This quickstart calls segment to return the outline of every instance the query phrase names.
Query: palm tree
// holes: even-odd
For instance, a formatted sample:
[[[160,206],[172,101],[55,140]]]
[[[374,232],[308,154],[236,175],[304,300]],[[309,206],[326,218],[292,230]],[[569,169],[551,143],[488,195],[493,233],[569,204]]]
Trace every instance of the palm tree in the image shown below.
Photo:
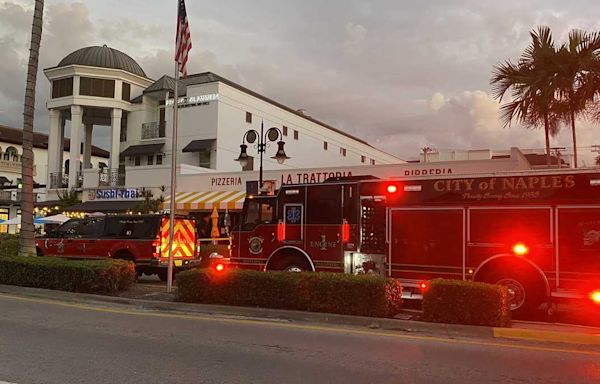
[[[572,30],[569,34],[568,42],[562,45],[557,51],[557,81],[560,101],[557,109],[561,120],[571,127],[574,155],[573,159],[575,168],[578,164],[575,122],[577,117],[585,113],[588,108],[588,104],[594,99],[599,90],[596,80],[599,73],[597,72],[600,65],[600,33],[589,33],[579,30]]]
[[[33,221],[33,127],[35,104],[35,94],[40,46],[43,24],[43,18],[44,0],[36,0],[35,5],[32,26],[30,51],[27,74],[24,108],[22,169],[22,179],[23,185],[22,190],[21,213],[21,230],[19,240],[19,255],[24,256],[36,256],[35,241],[35,231]]]
[[[520,122],[526,127],[531,129],[544,126],[547,164],[551,167],[550,146],[550,136],[555,136],[558,132],[558,117],[555,109],[557,88],[555,77],[557,53],[549,27],[541,26],[538,29],[530,32],[532,42],[521,55],[517,64],[508,60],[494,67],[490,83],[492,87],[494,97],[501,102],[508,91],[512,100],[501,106],[501,120],[504,126],[510,126],[513,120]]]

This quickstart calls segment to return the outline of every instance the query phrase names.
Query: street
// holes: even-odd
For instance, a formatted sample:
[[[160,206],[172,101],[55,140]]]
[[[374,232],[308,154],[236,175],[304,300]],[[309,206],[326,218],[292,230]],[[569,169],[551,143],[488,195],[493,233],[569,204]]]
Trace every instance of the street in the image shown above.
[[[159,312],[145,312],[119,305],[98,307],[87,304],[68,304],[1,294],[0,302],[0,381],[20,384],[53,383],[334,383],[594,383],[600,382],[600,352],[573,346],[522,344],[475,339],[455,340],[357,328],[336,328],[296,323],[237,318],[222,318]]]

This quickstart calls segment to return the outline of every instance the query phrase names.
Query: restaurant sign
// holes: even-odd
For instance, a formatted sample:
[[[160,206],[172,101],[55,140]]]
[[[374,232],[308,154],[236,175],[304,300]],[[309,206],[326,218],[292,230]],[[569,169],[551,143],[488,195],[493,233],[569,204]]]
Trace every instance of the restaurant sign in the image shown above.
[[[143,193],[140,189],[132,188],[116,188],[114,189],[104,189],[90,190],[88,196],[88,200],[126,200],[139,199],[143,197]]]

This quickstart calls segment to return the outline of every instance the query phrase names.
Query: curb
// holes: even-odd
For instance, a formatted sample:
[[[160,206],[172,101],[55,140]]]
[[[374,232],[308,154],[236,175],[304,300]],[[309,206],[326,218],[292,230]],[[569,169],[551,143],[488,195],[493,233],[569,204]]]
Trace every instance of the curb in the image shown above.
[[[585,333],[552,331],[538,330],[522,328],[493,328],[493,335],[495,338],[514,339],[519,340],[538,341],[586,345],[600,345],[600,330],[597,330],[597,334]]]
[[[296,323],[315,323],[336,326],[349,326],[392,331],[423,336],[433,336],[451,339],[460,338],[503,339],[588,345],[600,345],[600,328],[586,327],[572,327],[570,332],[536,329],[531,326],[560,327],[552,324],[539,324],[520,322],[513,323],[513,328],[504,328],[436,323],[431,323],[412,320],[378,318],[286,310],[201,304],[194,304],[166,301],[125,298],[114,296],[105,296],[4,285],[0,285],[0,293],[24,297],[42,299],[70,303],[121,306],[126,306],[133,310],[152,311],[177,314],[192,314],[225,318],[236,318],[244,320],[273,321]]]

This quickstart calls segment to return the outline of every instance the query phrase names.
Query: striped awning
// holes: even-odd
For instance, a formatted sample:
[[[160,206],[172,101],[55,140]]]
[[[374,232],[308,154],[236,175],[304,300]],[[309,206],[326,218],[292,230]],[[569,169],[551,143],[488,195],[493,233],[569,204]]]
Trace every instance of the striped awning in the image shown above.
[[[175,202],[176,210],[192,211],[199,210],[211,210],[215,207],[218,209],[241,210],[243,206],[244,200],[246,195],[246,191],[215,191],[211,192],[177,192]],[[168,196],[163,203],[163,209],[169,209],[170,205],[171,196]]]

